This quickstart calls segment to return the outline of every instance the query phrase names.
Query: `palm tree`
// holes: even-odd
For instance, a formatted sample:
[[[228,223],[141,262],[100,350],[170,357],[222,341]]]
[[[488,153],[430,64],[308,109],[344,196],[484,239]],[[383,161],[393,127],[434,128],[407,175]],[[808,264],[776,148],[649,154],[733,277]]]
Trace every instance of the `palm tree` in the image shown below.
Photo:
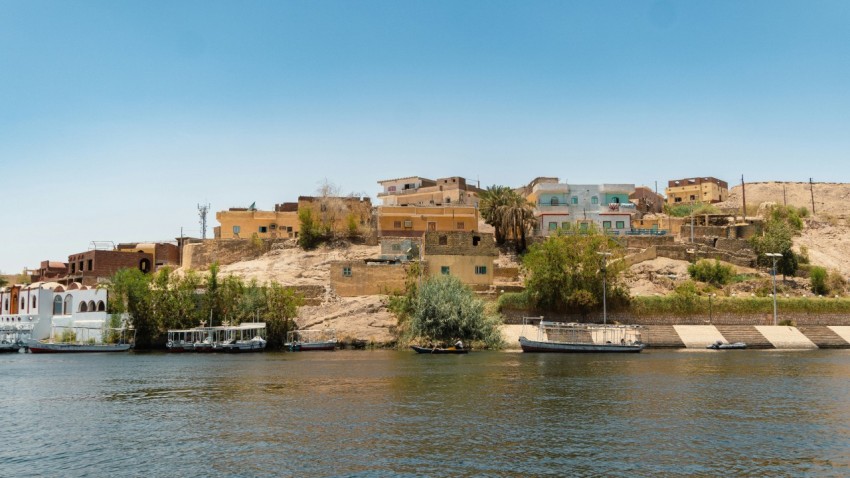
[[[481,194],[481,198],[479,206],[479,212],[486,223],[494,227],[496,243],[500,245],[504,243],[507,237],[505,228],[502,222],[502,214],[499,212],[501,208],[509,203],[513,194],[515,194],[512,189],[506,186],[500,186],[494,185],[489,187]]]
[[[505,239],[512,239],[515,243],[515,248],[518,253],[524,251],[527,247],[527,237],[531,232],[535,224],[534,207],[529,201],[519,194],[511,190],[507,197],[507,201],[498,209],[497,214],[504,229],[504,235]]]

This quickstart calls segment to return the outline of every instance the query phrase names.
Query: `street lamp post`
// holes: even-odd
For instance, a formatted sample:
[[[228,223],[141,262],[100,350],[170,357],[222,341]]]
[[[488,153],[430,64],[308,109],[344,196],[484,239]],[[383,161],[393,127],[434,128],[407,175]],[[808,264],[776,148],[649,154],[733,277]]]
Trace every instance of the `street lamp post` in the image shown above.
[[[597,254],[601,256],[601,260],[602,264],[601,271],[603,275],[603,325],[607,325],[607,297],[606,264],[607,256],[611,256],[611,252],[597,252]]]
[[[773,291],[773,325],[776,326],[777,324],[777,310],[776,287],[776,265],[778,258],[782,257],[782,254],[776,253],[766,253],[765,256],[770,257],[772,260]]]

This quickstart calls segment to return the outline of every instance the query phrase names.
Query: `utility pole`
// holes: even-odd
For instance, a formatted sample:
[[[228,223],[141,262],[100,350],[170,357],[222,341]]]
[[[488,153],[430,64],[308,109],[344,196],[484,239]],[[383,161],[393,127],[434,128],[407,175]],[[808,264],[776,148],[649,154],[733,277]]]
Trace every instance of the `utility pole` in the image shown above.
[[[787,200],[786,189],[786,185],[787,184],[783,183],[783,198],[784,206],[787,207]]]
[[[742,192],[742,198],[743,212],[742,216],[744,220],[745,223],[746,221],[747,212],[746,209],[746,204],[745,185],[744,178],[743,174],[741,178]]]
[[[813,182],[811,177],[810,180],[810,190],[811,194],[812,212],[813,217],[815,213],[815,204],[813,190]]]

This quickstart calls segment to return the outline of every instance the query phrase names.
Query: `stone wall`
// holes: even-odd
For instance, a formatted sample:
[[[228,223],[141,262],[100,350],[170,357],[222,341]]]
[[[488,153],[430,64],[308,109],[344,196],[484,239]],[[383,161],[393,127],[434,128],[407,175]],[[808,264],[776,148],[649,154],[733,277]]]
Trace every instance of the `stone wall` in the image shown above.
[[[245,260],[255,259],[268,252],[273,244],[280,240],[255,239],[231,239],[219,240],[214,239],[201,242],[185,244],[183,252],[183,268],[201,270],[208,268],[210,264],[217,261],[221,265],[226,265]]]
[[[493,276],[494,281],[499,280],[497,281],[514,282],[519,281],[519,267],[501,267],[497,265],[494,265]]]
[[[473,256],[490,256],[497,257],[499,254],[495,244],[494,234],[462,231],[433,231],[425,233],[425,243],[424,252],[426,260],[431,255],[436,255],[443,256],[450,255]]]
[[[626,267],[630,267],[641,262],[655,259],[657,256],[657,249],[654,245],[640,252],[628,255],[624,259]]]
[[[671,245],[675,242],[673,236],[666,235],[664,236],[625,236],[625,248],[644,249],[657,245]]]

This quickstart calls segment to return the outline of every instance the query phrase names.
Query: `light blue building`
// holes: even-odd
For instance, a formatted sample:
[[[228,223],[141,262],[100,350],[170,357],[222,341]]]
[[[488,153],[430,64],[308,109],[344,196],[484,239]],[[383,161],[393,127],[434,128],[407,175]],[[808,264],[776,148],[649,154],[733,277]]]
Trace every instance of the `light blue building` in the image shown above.
[[[534,204],[539,235],[548,236],[558,229],[573,226],[586,230],[592,223],[598,228],[614,234],[623,234],[631,229],[631,217],[635,210],[634,204],[629,201],[629,196],[635,189],[634,184],[573,185],[558,182],[557,178],[541,178],[532,182],[531,191],[526,197]]]

